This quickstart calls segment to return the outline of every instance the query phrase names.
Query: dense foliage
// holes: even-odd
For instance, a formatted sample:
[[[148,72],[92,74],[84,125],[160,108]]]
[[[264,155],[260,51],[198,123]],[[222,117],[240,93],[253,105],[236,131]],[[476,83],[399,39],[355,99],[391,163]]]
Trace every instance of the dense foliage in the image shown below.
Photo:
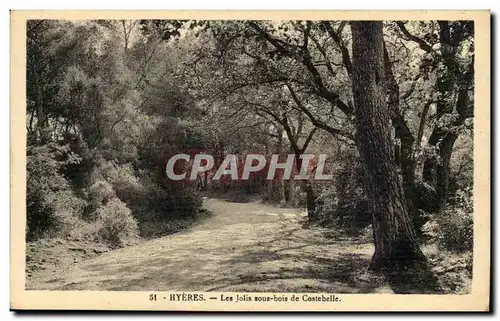
[[[27,130],[28,134],[27,193],[27,240],[53,236],[87,238],[120,246],[136,239],[138,235],[148,236],[171,232],[171,227],[178,220],[195,216],[202,202],[189,186],[174,186],[163,178],[165,158],[183,149],[186,141],[195,140],[197,135],[191,128],[190,121],[196,121],[196,113],[188,95],[173,84],[171,75],[175,62],[175,51],[166,44],[142,38],[136,31],[137,23],[125,21],[101,22],[30,21],[28,25]]]
[[[199,191],[243,195],[260,195],[266,201],[286,206],[307,207],[311,222],[358,233],[372,225],[371,203],[366,190],[366,167],[360,159],[352,83],[353,75],[352,47],[354,40],[350,24],[344,21],[103,21],[69,22],[44,20],[28,22],[27,95],[28,172],[27,187],[27,240],[53,236],[90,238],[121,246],[141,236],[155,236],[168,233],[179,220],[195,218],[201,205]],[[463,251],[472,249],[473,126],[474,52],[473,23],[466,21],[398,21],[383,23],[384,79],[395,165],[414,225],[422,239],[437,242],[446,250]],[[245,182],[211,181],[209,175],[201,176],[197,182],[178,184],[165,178],[165,165],[170,156],[188,150],[210,150],[215,157],[217,166],[228,153],[292,154],[325,153],[329,156],[327,166],[334,179],[329,183],[266,181],[258,176]]]

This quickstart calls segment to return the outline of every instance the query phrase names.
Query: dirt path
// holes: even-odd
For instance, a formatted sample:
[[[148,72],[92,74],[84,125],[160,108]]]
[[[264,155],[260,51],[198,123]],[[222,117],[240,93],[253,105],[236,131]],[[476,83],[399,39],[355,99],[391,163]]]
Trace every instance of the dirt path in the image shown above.
[[[356,293],[391,292],[390,287],[381,280],[368,276],[365,272],[373,250],[371,245],[338,236],[327,237],[328,230],[303,228],[301,224],[305,214],[293,209],[277,208],[257,202],[245,203],[234,203],[213,199],[205,199],[203,206],[214,214],[210,218],[186,231],[133,246],[109,252],[90,260],[75,265],[56,278],[41,280],[32,286],[37,289],[70,290],[160,290],[206,291],[311,292]]]

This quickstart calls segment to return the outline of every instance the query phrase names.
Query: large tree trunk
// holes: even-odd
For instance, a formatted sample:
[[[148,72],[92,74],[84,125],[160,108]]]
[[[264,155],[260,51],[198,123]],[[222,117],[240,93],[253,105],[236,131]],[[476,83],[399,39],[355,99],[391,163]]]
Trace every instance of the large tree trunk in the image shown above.
[[[391,137],[391,119],[389,109],[386,102],[385,72],[384,65],[384,45],[382,29],[382,22],[353,22],[351,25],[353,38],[352,51],[353,80],[352,78],[357,134],[357,144],[364,167],[366,189],[372,211],[375,252],[372,259],[371,269],[388,272],[395,284],[401,285],[403,278],[405,285],[423,286],[422,277],[432,289],[436,289],[436,282],[429,270],[426,258],[420,249],[416,239],[416,235],[409,212],[409,207],[403,191],[402,183],[398,175],[393,156],[393,143]],[[414,289],[398,288],[397,292],[427,291],[423,288]],[[411,272],[403,277],[402,274],[411,270]]]
[[[392,68],[392,64],[386,47],[384,46],[385,83],[387,88],[387,102],[391,120],[394,131],[395,137],[400,140],[400,144],[395,145],[396,152],[395,155],[397,166],[401,167],[401,174],[403,182],[403,187],[409,209],[410,215],[418,233],[425,222],[417,207],[415,185],[415,162],[413,152],[414,143],[415,139],[400,110],[399,86],[395,78]]]

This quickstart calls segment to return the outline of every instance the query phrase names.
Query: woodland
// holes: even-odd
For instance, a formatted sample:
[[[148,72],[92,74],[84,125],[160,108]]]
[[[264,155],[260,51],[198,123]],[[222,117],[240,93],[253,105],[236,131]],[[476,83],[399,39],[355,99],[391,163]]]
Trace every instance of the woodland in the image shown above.
[[[82,243],[103,246],[106,251],[169,235],[194,225],[212,215],[203,206],[203,196],[243,203],[258,199],[275,207],[305,209],[305,228],[331,229],[352,237],[363,237],[374,245],[373,255],[366,269],[381,274],[404,293],[461,293],[472,273],[473,217],[474,22],[470,21],[304,21],[98,20],[76,21],[30,20],[27,25],[26,96],[27,171],[27,266],[33,274],[48,256],[65,256],[42,250],[49,244]],[[245,181],[211,180],[208,175],[181,184],[168,180],[164,170],[170,156],[192,150],[210,151],[219,165],[227,154],[295,155],[327,153],[327,169],[334,176],[329,182],[268,180],[256,175]],[[443,286],[442,273],[456,279],[453,286]],[[432,255],[423,250],[429,246],[435,249]]]

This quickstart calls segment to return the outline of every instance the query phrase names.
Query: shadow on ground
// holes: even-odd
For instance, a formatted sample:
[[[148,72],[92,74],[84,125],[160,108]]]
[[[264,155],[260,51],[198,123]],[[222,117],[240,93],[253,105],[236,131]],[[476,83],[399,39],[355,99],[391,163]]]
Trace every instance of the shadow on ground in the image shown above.
[[[291,209],[277,208],[257,202],[238,203],[209,199],[205,201],[205,208],[213,213],[211,217],[189,230],[134,246],[106,253],[94,259],[78,264],[67,271],[62,271],[59,277],[39,281],[33,289],[64,290],[152,290],[175,291],[293,292],[370,293],[392,292],[384,279],[366,272],[374,249],[371,244],[331,233],[325,237],[327,230],[319,228],[303,228],[304,212]]]
[[[270,262],[283,260],[297,263],[296,266],[285,267],[281,266],[270,271],[255,272],[217,280],[224,285],[207,289],[211,291],[225,291],[229,290],[265,292],[324,292],[347,293],[370,293],[377,292],[383,284],[380,280],[371,279],[363,281],[360,276],[369,264],[369,258],[362,255],[344,253],[332,258],[319,257],[307,255],[278,254],[274,252],[264,251],[257,252],[250,251],[246,254],[232,260],[228,264],[252,263],[261,264],[266,261]]]

